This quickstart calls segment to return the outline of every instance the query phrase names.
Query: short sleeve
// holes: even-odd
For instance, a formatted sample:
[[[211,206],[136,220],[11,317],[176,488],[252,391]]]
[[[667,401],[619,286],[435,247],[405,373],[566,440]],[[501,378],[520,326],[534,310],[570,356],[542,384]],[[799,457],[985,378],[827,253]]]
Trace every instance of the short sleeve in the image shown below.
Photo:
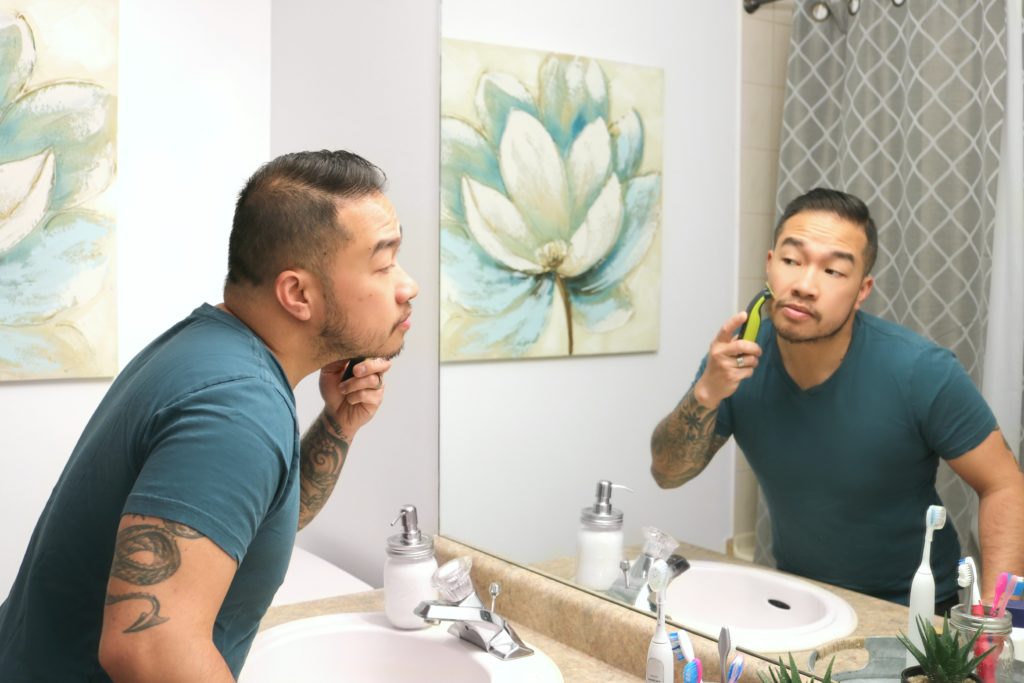
[[[184,524],[208,537],[239,563],[263,520],[283,493],[297,435],[293,408],[270,383],[248,378],[222,382],[193,392],[159,412],[151,422],[144,448],[144,463],[123,510],[124,514],[156,516]]]
[[[925,441],[934,452],[944,459],[952,459],[961,456],[981,444],[998,426],[994,415],[970,377],[951,351],[940,347],[930,347],[919,355],[915,363],[912,378],[911,398]]]

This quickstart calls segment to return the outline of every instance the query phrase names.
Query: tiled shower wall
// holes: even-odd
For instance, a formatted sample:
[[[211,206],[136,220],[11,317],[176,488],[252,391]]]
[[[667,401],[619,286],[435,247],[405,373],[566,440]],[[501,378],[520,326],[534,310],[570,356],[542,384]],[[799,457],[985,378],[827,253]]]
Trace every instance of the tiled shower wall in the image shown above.
[[[788,51],[794,0],[783,0],[761,7],[752,14],[743,13],[741,30],[742,54],[740,197],[739,278],[737,309],[745,308],[749,301],[763,286],[766,253],[770,247],[775,217],[775,195],[781,122]],[[735,482],[733,544],[735,555],[751,559],[757,504],[757,486],[755,477],[742,453],[737,450]]]

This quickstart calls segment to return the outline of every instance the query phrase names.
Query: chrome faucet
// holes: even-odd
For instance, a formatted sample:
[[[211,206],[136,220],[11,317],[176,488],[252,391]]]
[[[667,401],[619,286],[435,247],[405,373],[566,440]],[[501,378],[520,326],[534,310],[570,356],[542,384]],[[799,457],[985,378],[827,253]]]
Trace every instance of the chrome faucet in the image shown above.
[[[438,569],[434,576],[434,584],[444,599],[422,602],[413,610],[416,615],[426,620],[453,622],[449,628],[449,633],[469,642],[503,660],[513,659],[533,655],[533,650],[524,644],[511,625],[494,611],[494,605],[499,589],[495,583],[491,587],[492,604],[490,609],[484,607],[473,588],[469,575],[471,564],[470,558],[458,558],[448,562]]]
[[[689,563],[682,555],[670,554],[678,546],[678,542],[667,534],[654,527],[643,527],[646,538],[642,551],[632,563],[624,560],[621,565],[624,575],[617,579],[607,591],[608,595],[634,607],[653,611],[656,606],[648,585],[648,573],[654,561],[658,559],[665,559],[670,571],[669,583],[689,568]]]
[[[656,607],[654,596],[650,591],[648,585],[648,573],[653,563],[657,558],[641,553],[633,563],[630,569],[608,589],[607,593],[611,596],[635,607],[654,611]],[[682,555],[673,554],[665,559],[670,571],[669,578],[669,583],[684,572],[690,567],[689,562]]]

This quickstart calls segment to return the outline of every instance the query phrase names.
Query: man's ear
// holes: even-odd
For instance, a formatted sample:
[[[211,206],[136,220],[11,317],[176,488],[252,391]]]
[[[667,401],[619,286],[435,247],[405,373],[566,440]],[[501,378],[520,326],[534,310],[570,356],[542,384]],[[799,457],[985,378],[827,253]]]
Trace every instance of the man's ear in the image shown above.
[[[299,321],[309,321],[313,315],[313,303],[316,296],[318,296],[315,286],[315,279],[307,272],[303,270],[287,270],[282,272],[276,277],[274,285],[275,297],[284,311]]]
[[[867,275],[862,281],[855,303],[855,309],[859,309],[872,290],[874,282],[873,276]]]

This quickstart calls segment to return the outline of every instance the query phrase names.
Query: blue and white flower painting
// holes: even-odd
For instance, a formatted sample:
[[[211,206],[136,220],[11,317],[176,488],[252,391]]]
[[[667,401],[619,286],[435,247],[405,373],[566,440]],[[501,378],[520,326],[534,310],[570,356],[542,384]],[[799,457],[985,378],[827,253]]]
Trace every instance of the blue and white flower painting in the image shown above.
[[[0,2],[0,380],[111,376],[116,370],[116,305],[113,281],[114,269],[113,208],[109,190],[116,175],[116,111],[117,1],[113,0],[16,0],[6,7]]]
[[[660,69],[530,50],[444,39],[442,50],[441,188],[441,360],[464,360],[618,353],[656,350],[659,336],[660,266],[661,148],[663,74]]]

